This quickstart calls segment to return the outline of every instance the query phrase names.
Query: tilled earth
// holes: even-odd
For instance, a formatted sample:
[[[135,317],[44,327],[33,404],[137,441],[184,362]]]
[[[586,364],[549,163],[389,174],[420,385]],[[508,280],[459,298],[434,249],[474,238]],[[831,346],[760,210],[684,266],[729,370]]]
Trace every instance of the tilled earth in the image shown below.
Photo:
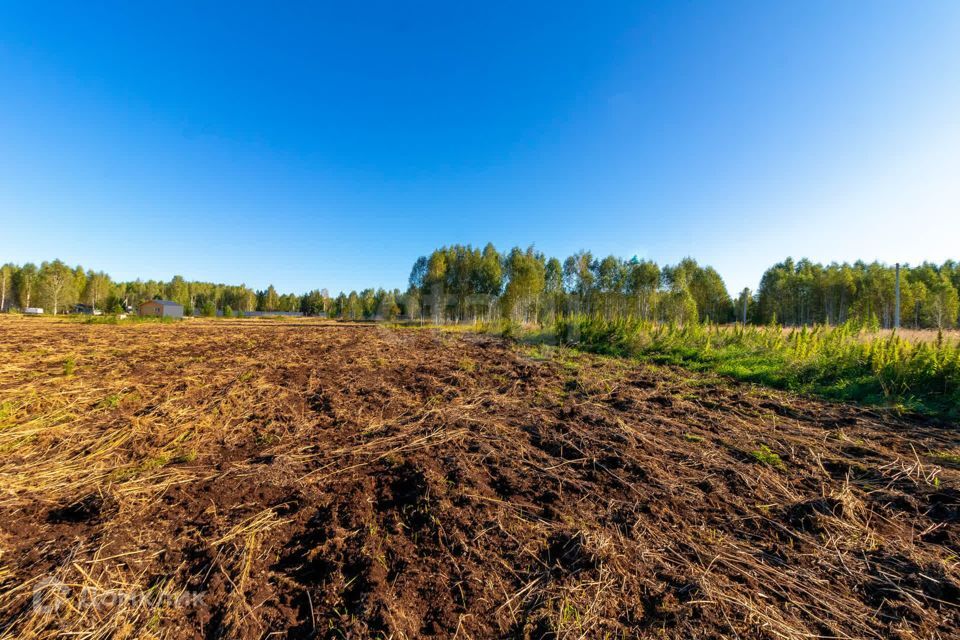
[[[957,428],[740,385],[698,374],[545,347],[529,348],[486,336],[298,322],[191,321],[178,324],[90,325],[22,318],[0,320],[0,638],[643,638],[960,638],[960,435]]]

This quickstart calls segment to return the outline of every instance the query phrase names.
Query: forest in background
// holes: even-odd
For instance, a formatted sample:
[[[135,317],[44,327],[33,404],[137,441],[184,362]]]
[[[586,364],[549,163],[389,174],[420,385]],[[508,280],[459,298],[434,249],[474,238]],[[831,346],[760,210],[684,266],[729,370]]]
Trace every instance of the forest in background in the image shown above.
[[[112,314],[135,308],[141,301],[162,298],[183,304],[186,315],[230,315],[247,311],[293,311],[344,319],[414,319],[438,323],[511,320],[519,323],[548,325],[565,316],[582,315],[680,324],[741,322],[792,326],[853,323],[866,328],[890,328],[894,323],[895,271],[892,265],[862,262],[822,264],[789,258],[764,271],[757,291],[746,289],[731,297],[719,272],[690,258],[663,267],[652,261],[611,256],[599,258],[584,250],[562,260],[547,256],[532,247],[501,252],[489,243],[483,249],[461,245],[446,246],[414,261],[407,290],[372,288],[331,296],[326,289],[280,294],[272,285],[261,291],[244,286],[191,281],[175,275],[170,281],[144,280],[116,282],[105,272],[72,267],[58,260],[36,264],[0,266],[0,310],[40,307],[52,314],[71,312],[78,303]],[[952,260],[939,265],[930,263],[901,267],[901,326],[917,328],[956,328],[960,314],[960,264]]]

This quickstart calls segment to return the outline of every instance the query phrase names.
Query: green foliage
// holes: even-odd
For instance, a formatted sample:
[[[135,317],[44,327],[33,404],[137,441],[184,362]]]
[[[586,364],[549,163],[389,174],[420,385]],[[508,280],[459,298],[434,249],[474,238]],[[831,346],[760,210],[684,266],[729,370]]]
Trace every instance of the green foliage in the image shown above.
[[[864,328],[890,328],[894,326],[895,306],[895,267],[878,263],[831,264],[824,266],[805,259],[795,262],[789,258],[767,270],[763,275],[750,319],[758,323],[765,323],[775,318],[788,325],[824,323],[836,325],[851,321]],[[939,265],[926,263],[913,267],[906,265],[901,266],[901,326],[917,328],[941,328],[957,326],[960,309],[957,290],[960,285],[960,265],[951,260]]]
[[[64,360],[63,372],[65,376],[72,376],[74,372],[76,367],[76,363],[75,358],[71,356]]]
[[[761,445],[759,448],[750,452],[751,457],[760,463],[781,470],[786,470],[786,465],[777,453],[773,452],[767,445]]]
[[[226,305],[223,309],[223,317],[227,318],[231,318],[234,315],[232,307],[230,305]]]
[[[466,245],[445,246],[415,260],[407,292],[370,288],[330,297],[326,290],[316,289],[303,295],[281,294],[272,285],[256,293],[248,287],[190,281],[176,275],[168,282],[152,280],[114,283],[106,273],[69,266],[60,261],[0,266],[0,310],[40,306],[48,313],[70,312],[77,301],[108,313],[121,313],[145,300],[167,298],[183,304],[185,315],[215,315],[217,309],[230,309],[236,317],[256,308],[263,311],[294,311],[351,320],[415,320],[439,324],[451,321],[489,325],[509,320],[508,332],[534,325],[551,328],[559,318],[597,314],[608,322],[595,337],[596,348],[605,352],[633,351],[631,324],[640,321],[679,327],[730,322],[814,327],[818,323],[872,331],[892,325],[894,314],[894,269],[886,264],[861,262],[825,265],[789,258],[765,271],[756,295],[745,289],[733,301],[717,271],[690,258],[665,267],[634,257],[628,260],[581,251],[561,261],[528,247],[501,253],[490,243],[481,249]],[[956,327],[960,313],[960,265],[953,261],[901,268],[902,326],[947,328]],[[779,377],[780,356],[754,353],[744,344],[748,357],[721,364],[733,374],[762,379]],[[871,387],[870,381],[847,381],[854,388]],[[676,359],[684,353],[660,354],[661,358]]]
[[[168,324],[179,322],[179,319],[167,316],[146,316],[132,315],[122,318],[115,315],[103,315],[99,316],[74,316],[72,320],[86,324],[106,324],[110,325],[127,324],[159,323]]]
[[[502,255],[489,243],[482,252],[468,245],[444,247],[417,259],[410,274],[411,293],[416,295],[416,303],[408,308],[422,318],[427,316],[432,323],[473,321],[487,323],[502,319],[523,325],[550,324],[559,316],[574,313],[599,313],[608,318],[639,316],[643,319],[680,322],[713,321],[727,322],[733,318],[733,305],[722,279],[714,269],[687,258],[675,266],[660,267],[654,263],[633,258],[627,261],[612,255],[597,259],[591,252],[580,251],[564,261],[543,255],[532,246],[525,248],[516,247]]]
[[[38,274],[37,293],[43,307],[54,314],[63,313],[78,300],[78,281],[81,283],[85,281],[85,276],[82,269],[78,266],[75,271],[59,260],[42,263]]]
[[[203,312],[213,305],[214,309],[230,306],[236,315],[254,309],[260,299],[266,311],[302,311],[310,315],[326,312],[330,300],[325,290],[316,290],[302,296],[291,293],[280,294],[270,288],[265,292],[256,292],[243,285],[229,285],[186,280],[181,276],[174,276],[170,281],[144,280],[115,283],[106,273],[69,266],[58,259],[38,266],[29,262],[21,266],[10,264],[0,266],[0,311],[30,307],[43,307],[46,313],[59,314],[72,312],[74,304],[81,303],[109,314],[118,314],[137,307],[143,301],[155,299],[170,299],[183,305],[185,315],[190,316]]]
[[[941,450],[943,451],[935,451],[928,454],[942,464],[946,464],[954,466],[960,466],[960,454],[959,454]]]
[[[960,417],[960,344],[942,338],[935,342],[909,341],[895,333],[885,336],[874,335],[853,323],[835,327],[817,326],[786,330],[778,325],[758,326],[724,326],[690,323],[685,325],[654,323],[630,318],[609,320],[597,315],[574,315],[560,318],[554,324],[553,333],[561,343],[600,354],[637,357],[655,362],[679,365],[696,370],[709,371],[768,386],[817,394],[836,399],[899,407],[949,418]]]
[[[103,305],[103,312],[110,314],[119,314],[124,313],[123,301],[117,294],[109,294],[106,298]]]
[[[106,397],[97,405],[102,408],[113,409],[118,407],[122,398],[121,399],[121,395],[113,394]]]
[[[537,253],[531,245],[525,252],[515,247],[510,253],[504,262],[508,280],[501,302],[502,316],[520,322],[532,322],[538,318],[539,303],[546,284],[546,260],[543,254]]]
[[[634,257],[629,260],[581,251],[561,261],[528,247],[501,253],[490,243],[481,249],[466,245],[445,246],[415,260],[407,292],[374,288],[342,293],[334,299],[319,288],[301,295],[279,293],[272,285],[259,292],[248,287],[191,281],[177,275],[167,282],[152,280],[114,283],[106,273],[69,266],[60,261],[0,266],[0,310],[40,305],[49,313],[69,312],[79,302],[109,313],[120,313],[146,300],[164,298],[183,304],[185,315],[208,315],[210,304],[216,309],[231,308],[236,316],[250,310],[299,312],[355,320],[385,320],[408,319],[441,324],[449,321],[487,323],[508,319],[524,325],[552,325],[559,316],[598,313],[610,320],[628,318],[677,324],[743,322],[764,324],[780,322],[790,326],[849,323],[865,330],[892,327],[894,312],[894,268],[880,263],[826,264],[787,259],[765,271],[756,295],[746,288],[733,301],[717,271],[688,257],[674,265],[662,266]],[[955,328],[960,314],[960,264],[950,260],[941,264],[904,265],[901,270],[902,327]]]
[[[317,290],[315,289],[302,296],[300,300],[299,311],[307,315],[313,316],[320,315],[327,312],[330,304],[329,296],[325,290]]]

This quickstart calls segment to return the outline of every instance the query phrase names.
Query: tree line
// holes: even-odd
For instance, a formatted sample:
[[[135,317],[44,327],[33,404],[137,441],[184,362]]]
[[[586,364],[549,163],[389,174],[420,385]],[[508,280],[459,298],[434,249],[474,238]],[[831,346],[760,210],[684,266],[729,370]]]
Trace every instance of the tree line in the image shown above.
[[[408,298],[415,299],[417,312],[435,321],[455,321],[505,319],[521,322],[549,322],[562,313],[597,313],[610,317],[633,316],[648,320],[687,322],[696,321],[726,322],[732,318],[732,304],[721,276],[710,266],[705,267],[688,258],[675,265],[661,267],[653,262],[634,258],[626,260],[613,256],[597,259],[589,251],[581,251],[563,260],[547,256],[533,247],[523,248],[515,247],[503,255],[489,244],[482,249],[459,245],[441,248],[415,262],[409,280]]]
[[[515,248],[502,256],[491,244],[481,249],[456,245],[442,248],[418,259],[412,269],[408,295],[419,299],[419,312],[435,321],[499,318],[518,321],[548,323],[559,315],[582,314],[663,322],[687,323],[692,321],[722,323],[737,321],[757,324],[814,325],[837,325],[850,322],[876,328],[891,328],[894,323],[895,295],[895,267],[877,262],[833,263],[827,265],[789,258],[765,271],[756,292],[745,289],[732,298],[719,272],[690,258],[662,267],[652,261],[598,256],[583,250],[561,261],[530,248]],[[948,328],[957,326],[959,313],[960,264],[952,260],[941,264],[901,265],[901,327]]]
[[[889,265],[863,262],[824,265],[804,259],[795,262],[788,259],[766,270],[748,316],[757,323],[778,322],[790,325],[841,324],[850,320],[884,328],[893,327],[895,312],[895,268]],[[957,326],[958,319],[960,282],[960,263],[947,261],[940,265],[926,262],[918,266],[901,265],[900,289],[901,299],[901,326],[919,328],[948,328]]]
[[[600,257],[583,250],[561,260],[529,247],[500,252],[491,243],[482,248],[465,245],[445,246],[415,260],[406,290],[373,288],[330,296],[326,289],[315,289],[304,294],[280,293],[271,285],[264,290],[183,279],[116,282],[103,272],[68,266],[61,261],[0,266],[0,310],[40,307],[53,314],[71,311],[78,304],[109,313],[128,311],[147,299],[169,299],[183,305],[186,315],[234,315],[248,311],[293,312],[354,320],[402,318],[441,323],[508,320],[521,323],[549,323],[564,315],[583,314],[673,323],[745,321],[751,323],[797,325],[859,323],[875,327],[893,326],[895,268],[881,263],[824,264],[788,259],[766,270],[755,293],[746,288],[733,298],[718,271],[688,258],[670,266],[636,258]],[[955,327],[959,316],[960,265],[950,260],[941,265],[929,263],[901,268],[901,325],[912,327]]]
[[[228,285],[186,280],[181,276],[174,276],[170,281],[140,280],[118,283],[103,271],[85,270],[81,266],[71,267],[58,259],[38,265],[28,263],[20,266],[10,263],[0,266],[0,309],[5,310],[39,307],[52,314],[69,313],[79,304],[108,313],[120,313],[135,309],[141,302],[156,299],[168,299],[183,305],[187,315],[215,315],[224,311],[241,313],[247,311],[299,311],[305,301],[312,305],[328,296],[322,291],[315,291],[301,296],[293,294],[278,294],[272,285],[263,291],[255,291],[243,285]]]

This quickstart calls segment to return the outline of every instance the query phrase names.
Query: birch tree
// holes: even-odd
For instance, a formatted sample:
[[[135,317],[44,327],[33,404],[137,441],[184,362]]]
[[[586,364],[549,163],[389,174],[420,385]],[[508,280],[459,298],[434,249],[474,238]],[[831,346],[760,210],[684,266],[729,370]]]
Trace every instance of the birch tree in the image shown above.
[[[74,272],[59,259],[52,262],[46,262],[42,264],[39,274],[40,291],[44,300],[52,310],[54,315],[58,314],[60,309],[71,303],[76,298]]]
[[[25,309],[31,306],[37,286],[38,276],[38,271],[36,266],[32,263],[26,263],[17,271],[15,279],[15,286],[18,302],[21,309]]]
[[[5,264],[0,269],[0,311],[6,310],[9,297],[12,289],[14,269],[13,265],[9,264]]]

